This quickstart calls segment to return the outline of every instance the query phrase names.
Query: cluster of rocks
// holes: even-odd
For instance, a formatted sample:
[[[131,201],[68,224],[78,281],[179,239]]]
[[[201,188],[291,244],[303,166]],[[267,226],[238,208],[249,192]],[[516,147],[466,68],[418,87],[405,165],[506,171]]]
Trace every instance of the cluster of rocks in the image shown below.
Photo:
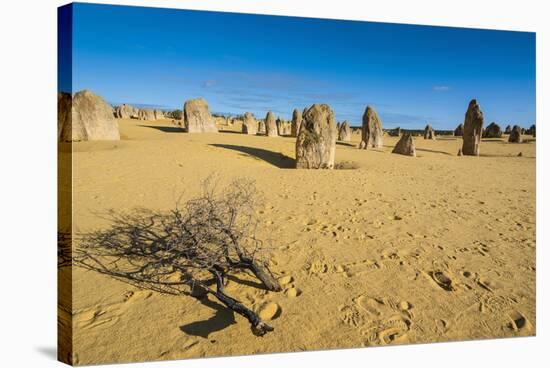
[[[119,140],[120,136],[118,126],[114,114],[114,109],[101,97],[88,90],[76,92],[73,97],[71,94],[62,92],[58,93],[58,141],[63,142],[87,141],[96,140]]]
[[[352,130],[348,121],[336,124],[333,110],[327,104],[314,104],[301,112],[297,109],[293,110],[291,122],[276,117],[270,110],[263,121],[256,119],[252,113],[246,112],[241,119],[220,117],[211,115],[207,101],[202,98],[198,98],[185,101],[182,113],[182,125],[188,133],[205,133],[218,132],[217,125],[230,126],[242,121],[242,133],[249,135],[264,135],[268,137],[289,136],[296,136],[296,167],[308,169],[333,169],[335,164],[336,141],[351,142]],[[147,109],[138,109],[130,105],[123,104],[113,109],[104,99],[87,90],[73,94],[58,93],[58,140],[62,142],[96,140],[119,140],[120,136],[116,119],[136,118],[142,120],[157,120],[163,118],[164,114],[161,110]],[[483,114],[477,102],[474,98],[469,104],[463,124],[459,124],[454,132],[454,136],[462,136],[463,142],[458,155],[480,155],[481,138],[502,138],[503,132],[499,125],[493,122],[483,129]],[[383,141],[382,121],[372,106],[366,106],[362,120],[360,149],[378,148],[382,147]],[[389,132],[390,136],[401,137],[391,152],[402,155],[417,156],[413,137],[410,132],[404,132],[398,127]],[[537,135],[534,123],[527,131],[516,125],[506,127],[504,133],[509,134],[508,141],[512,143],[521,143],[523,134]],[[435,131],[429,123],[424,130],[423,139],[435,140]]]

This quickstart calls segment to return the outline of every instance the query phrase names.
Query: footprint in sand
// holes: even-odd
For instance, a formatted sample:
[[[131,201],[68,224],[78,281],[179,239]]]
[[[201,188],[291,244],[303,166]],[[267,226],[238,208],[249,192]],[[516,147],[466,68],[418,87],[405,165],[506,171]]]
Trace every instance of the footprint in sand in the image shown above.
[[[265,321],[272,320],[276,319],[277,318],[281,315],[282,311],[280,306],[276,303],[272,302],[269,302],[261,306],[258,313],[260,318]]]
[[[428,274],[433,282],[442,289],[446,291],[455,291],[455,289],[452,281],[450,277],[443,272],[441,271],[429,271]]]
[[[533,327],[529,320],[521,313],[517,311],[514,311],[508,314],[510,321],[507,326],[507,327],[511,329],[517,333],[532,333]]]

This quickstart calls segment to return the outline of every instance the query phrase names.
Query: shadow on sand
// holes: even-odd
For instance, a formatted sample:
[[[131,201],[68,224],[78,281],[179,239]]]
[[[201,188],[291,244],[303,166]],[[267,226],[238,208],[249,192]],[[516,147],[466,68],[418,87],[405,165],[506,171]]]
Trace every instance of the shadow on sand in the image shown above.
[[[211,144],[211,146],[233,150],[244,153],[245,154],[265,161],[279,168],[284,169],[289,169],[295,167],[295,160],[290,157],[283,154],[259,148],[240,146],[236,145],[220,144]]]
[[[142,125],[138,125],[141,127],[152,128],[167,133],[180,133],[185,132],[185,129],[175,126],[162,126]]]
[[[180,326],[180,330],[186,334],[194,336],[199,336],[203,338],[208,338],[209,334],[222,330],[231,325],[236,323],[234,313],[233,311],[216,302],[209,300],[207,296],[202,297],[204,298],[197,299],[204,305],[216,311],[214,315],[207,320],[192,322],[188,324]]]
[[[357,145],[356,144],[340,141],[336,141],[337,146],[338,145],[350,147],[357,147]]]
[[[451,156],[455,156],[454,155],[448,152],[436,150],[427,149],[423,148],[416,148],[416,151],[426,152],[437,153]]]

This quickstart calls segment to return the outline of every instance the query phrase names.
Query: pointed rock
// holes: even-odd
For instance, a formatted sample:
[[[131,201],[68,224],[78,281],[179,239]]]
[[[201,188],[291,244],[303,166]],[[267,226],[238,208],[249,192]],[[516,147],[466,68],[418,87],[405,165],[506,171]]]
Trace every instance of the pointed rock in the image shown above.
[[[475,99],[470,101],[465,117],[462,151],[464,155],[470,155],[479,156],[480,150],[481,137],[483,126],[483,115],[477,102]]]
[[[363,116],[362,123],[362,139],[359,148],[366,149],[370,147],[375,148],[382,147],[383,142],[383,138],[382,123],[378,115],[375,110],[371,106],[367,106]]]
[[[294,109],[293,112],[292,116],[291,129],[291,135],[296,138],[300,130],[300,128],[302,121],[302,115],[298,109]]]
[[[392,153],[393,153],[399,154],[416,157],[416,152],[414,142],[411,134],[409,133],[404,133],[392,151]]]
[[[352,131],[346,119],[340,126],[338,132],[338,140],[342,141],[347,142],[351,141]]]

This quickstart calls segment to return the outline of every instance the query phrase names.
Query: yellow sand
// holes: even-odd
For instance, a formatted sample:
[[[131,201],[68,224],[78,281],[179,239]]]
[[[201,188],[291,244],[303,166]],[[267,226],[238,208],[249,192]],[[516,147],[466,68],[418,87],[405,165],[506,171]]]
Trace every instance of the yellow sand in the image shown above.
[[[415,136],[418,157],[413,158],[390,153],[398,138],[385,136],[383,150],[357,150],[359,135],[355,133],[351,144],[337,144],[336,161],[359,167],[351,170],[298,170],[290,168],[294,154],[294,138],[271,138],[228,133],[190,135],[178,131],[169,120],[153,122],[120,119],[121,142],[82,142],[74,145],[74,224],[78,232],[109,226],[97,213],[108,209],[129,210],[137,206],[168,211],[183,192],[183,201],[198,194],[200,180],[215,172],[223,183],[238,177],[254,178],[266,197],[266,205],[259,213],[263,226],[259,236],[270,241],[271,269],[281,279],[285,292],[273,293],[238,280],[255,280],[244,272],[230,280],[226,291],[267,318],[275,330],[263,337],[254,337],[245,318],[232,313],[212,298],[203,302],[188,296],[163,295],[149,290],[142,290],[108,276],[74,268],[74,334],[75,364],[120,362],[340,348],[403,343],[421,343],[535,334],[535,143],[507,144],[504,139],[482,140],[481,157],[456,157],[462,139],[446,136],[432,142]]]

